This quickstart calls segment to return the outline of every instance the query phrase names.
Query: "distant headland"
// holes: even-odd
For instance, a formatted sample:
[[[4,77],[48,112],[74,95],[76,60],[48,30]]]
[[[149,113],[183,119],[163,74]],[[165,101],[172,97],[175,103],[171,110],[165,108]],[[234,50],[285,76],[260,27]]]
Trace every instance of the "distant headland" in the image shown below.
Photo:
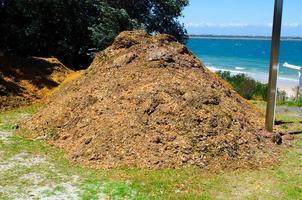
[[[225,35],[195,35],[191,34],[190,33],[189,38],[210,39],[228,39],[233,40],[231,39],[242,40],[270,40],[271,38],[272,37],[264,36],[249,36]],[[296,41],[302,41],[302,37],[282,37],[281,40]]]

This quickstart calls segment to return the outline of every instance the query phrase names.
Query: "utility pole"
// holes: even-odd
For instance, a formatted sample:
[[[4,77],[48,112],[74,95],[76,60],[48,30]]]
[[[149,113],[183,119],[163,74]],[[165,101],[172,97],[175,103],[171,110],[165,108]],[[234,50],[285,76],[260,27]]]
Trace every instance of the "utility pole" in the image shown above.
[[[269,73],[268,94],[268,98],[266,114],[266,130],[270,132],[274,132],[273,131],[275,120],[275,109],[276,105],[277,87],[277,80],[279,68],[279,56],[280,38],[281,32],[282,18],[283,4],[283,0],[275,0],[274,11],[273,25],[272,36],[271,52],[270,65]]]

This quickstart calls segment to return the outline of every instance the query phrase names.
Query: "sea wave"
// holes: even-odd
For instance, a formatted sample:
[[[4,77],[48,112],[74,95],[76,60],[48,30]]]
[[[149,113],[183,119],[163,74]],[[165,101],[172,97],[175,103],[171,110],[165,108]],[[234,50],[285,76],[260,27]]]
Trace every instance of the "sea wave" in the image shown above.
[[[226,69],[218,68],[214,66],[208,65],[205,66],[210,70],[214,72],[221,71],[226,71]]]
[[[210,70],[214,72],[221,71],[228,71],[232,74],[244,74],[251,75],[255,75],[255,73],[244,71],[234,70],[226,68],[222,68],[215,66],[210,66],[212,65],[208,66],[209,65],[205,66]]]
[[[281,76],[280,75],[278,79],[286,81],[297,82],[298,84],[298,79],[290,78]]]
[[[236,70],[245,70],[247,68],[241,67],[235,67]]]

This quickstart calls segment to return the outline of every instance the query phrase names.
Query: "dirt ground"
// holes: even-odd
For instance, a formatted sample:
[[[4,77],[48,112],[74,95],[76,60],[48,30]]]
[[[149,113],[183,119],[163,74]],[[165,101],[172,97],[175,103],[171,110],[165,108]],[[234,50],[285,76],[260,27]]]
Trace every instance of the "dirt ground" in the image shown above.
[[[111,46],[97,56],[89,68],[85,71],[83,76],[63,86],[49,98],[45,106],[31,118],[22,122],[21,127],[28,137],[42,139],[63,149],[68,153],[70,159],[76,162],[100,168],[133,167],[144,168],[159,168],[189,166],[196,166],[209,169],[224,168],[254,167],[275,161],[276,146],[272,140],[281,136],[266,133],[263,126],[264,120],[260,111],[253,105],[247,102],[234,91],[229,84],[207,69],[184,45],[178,43],[173,37],[166,35],[150,36],[143,32],[124,32],[119,35]]]
[[[42,58],[38,57],[22,58],[17,57],[1,56],[0,59],[0,111],[4,111],[22,106],[26,106],[46,99],[54,88],[58,87],[67,77],[76,72],[74,72],[63,65],[60,61],[55,58]]]

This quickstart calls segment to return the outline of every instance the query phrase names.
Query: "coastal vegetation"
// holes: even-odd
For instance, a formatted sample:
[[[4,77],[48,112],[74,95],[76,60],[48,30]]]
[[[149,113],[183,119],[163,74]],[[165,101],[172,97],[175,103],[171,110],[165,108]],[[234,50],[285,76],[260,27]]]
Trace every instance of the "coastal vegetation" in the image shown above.
[[[248,100],[265,101],[267,100],[267,91],[268,85],[254,79],[245,74],[242,73],[238,74],[232,74],[231,72],[227,71],[219,71],[215,73],[217,74],[225,80],[232,85],[233,89],[237,92],[243,97]],[[302,107],[302,99],[301,94],[298,99],[289,99],[288,94],[283,90],[278,90],[277,95],[277,105],[284,105],[292,107]]]
[[[292,100],[280,102],[277,103],[277,105],[284,105],[290,107],[302,107],[302,99],[301,97],[297,100]]]
[[[218,71],[217,74],[225,80],[232,85],[233,89],[237,92],[243,97],[249,100],[264,100],[264,102],[267,98],[267,85],[253,79],[245,74],[242,73],[233,75],[231,72],[227,71]]]

